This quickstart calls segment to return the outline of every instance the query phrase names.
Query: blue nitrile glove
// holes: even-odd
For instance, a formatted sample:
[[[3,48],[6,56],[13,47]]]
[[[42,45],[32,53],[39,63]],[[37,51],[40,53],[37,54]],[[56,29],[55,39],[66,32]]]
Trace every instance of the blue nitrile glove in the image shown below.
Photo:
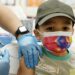
[[[19,51],[19,59],[23,54],[24,58],[24,61],[25,65],[29,68],[36,68],[34,67],[38,64],[39,58],[39,56],[42,56],[42,52],[41,48],[37,43],[37,41],[35,37],[31,35],[33,34],[29,33],[27,34],[25,34],[19,37],[18,37]]]
[[[10,63],[9,59],[9,55],[8,51],[4,50],[6,51],[0,52],[0,75],[8,75],[9,73],[9,67],[10,69],[9,61]]]

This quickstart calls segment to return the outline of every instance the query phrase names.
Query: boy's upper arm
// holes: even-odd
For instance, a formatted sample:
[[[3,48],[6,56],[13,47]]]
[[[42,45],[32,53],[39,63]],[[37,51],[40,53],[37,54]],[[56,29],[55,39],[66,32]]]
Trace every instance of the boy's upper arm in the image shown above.
[[[28,75],[35,75],[35,69],[33,69],[27,68],[24,62],[24,58],[22,57],[20,61],[20,65],[19,63],[20,67],[19,65],[18,75],[25,75],[23,74]]]

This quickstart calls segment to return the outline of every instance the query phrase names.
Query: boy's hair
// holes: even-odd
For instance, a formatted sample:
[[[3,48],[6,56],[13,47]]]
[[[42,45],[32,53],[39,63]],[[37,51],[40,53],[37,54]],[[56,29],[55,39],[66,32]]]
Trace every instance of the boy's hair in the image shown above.
[[[73,9],[68,5],[64,3],[57,0],[49,0],[45,2],[40,5],[37,11],[37,14],[35,24],[35,26],[36,30],[39,26],[40,25],[41,25],[49,19],[53,17],[60,16],[64,16],[70,18],[73,22],[74,25],[75,21],[75,17],[73,11]]]

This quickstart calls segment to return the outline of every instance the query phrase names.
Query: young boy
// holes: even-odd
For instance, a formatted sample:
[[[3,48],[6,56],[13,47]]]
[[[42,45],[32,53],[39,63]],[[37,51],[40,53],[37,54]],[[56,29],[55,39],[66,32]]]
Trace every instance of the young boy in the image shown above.
[[[71,40],[73,32],[74,31],[73,28],[75,21],[75,19],[72,8],[66,4],[63,3],[57,0],[49,0],[47,1],[41,5],[40,6],[37,12],[36,22],[35,27],[34,33],[35,33],[36,38],[42,42],[42,50],[43,54],[42,59],[41,57],[38,65],[37,65],[35,69],[32,69],[31,74],[27,74],[28,70],[29,71],[28,67],[26,70],[26,66],[21,65],[20,67],[24,66],[22,67],[24,68],[22,68],[24,72],[24,74],[22,75],[34,75],[34,71],[35,71],[35,75],[72,75],[72,71],[75,71],[75,62],[74,64],[75,60],[74,55],[75,52],[71,50],[67,49],[70,47],[72,40]],[[23,64],[23,60],[22,63],[20,64]]]

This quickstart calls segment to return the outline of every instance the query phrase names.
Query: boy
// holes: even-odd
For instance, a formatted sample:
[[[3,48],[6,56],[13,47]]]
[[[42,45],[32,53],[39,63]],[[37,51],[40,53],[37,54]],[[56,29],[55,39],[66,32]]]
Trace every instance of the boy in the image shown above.
[[[47,1],[41,5],[40,6],[37,12],[37,14],[35,28],[34,32],[37,39],[41,41],[43,45],[42,47],[43,57],[41,58],[40,59],[38,66],[36,66],[36,69],[32,69],[31,73],[33,72],[33,74],[28,74],[27,74],[28,70],[28,67],[26,70],[26,66],[23,66],[23,68],[22,68],[22,65],[20,67],[23,69],[22,73],[24,71],[24,74],[22,75],[72,75],[71,73],[73,73],[70,71],[75,70],[75,66],[74,64],[75,60],[74,55],[75,52],[72,51],[68,49],[70,46],[72,41],[71,40],[72,34],[74,30],[73,31],[74,22],[75,24],[75,19],[72,8],[66,4],[63,3],[57,0],[49,0]],[[22,63],[23,64],[23,59],[22,61],[21,65]],[[35,71],[35,74],[34,73]]]

